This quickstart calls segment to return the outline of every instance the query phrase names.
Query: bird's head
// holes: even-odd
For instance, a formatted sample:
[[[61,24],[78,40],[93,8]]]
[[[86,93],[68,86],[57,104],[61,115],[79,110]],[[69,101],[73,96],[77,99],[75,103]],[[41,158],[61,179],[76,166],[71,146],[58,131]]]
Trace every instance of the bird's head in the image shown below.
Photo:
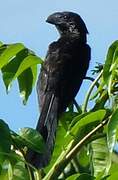
[[[57,28],[59,32],[61,35],[76,34],[87,34],[88,32],[88,31],[84,22],[81,17],[77,14],[72,12],[58,12],[54,13],[47,18],[46,22],[51,23],[49,24],[54,24]]]

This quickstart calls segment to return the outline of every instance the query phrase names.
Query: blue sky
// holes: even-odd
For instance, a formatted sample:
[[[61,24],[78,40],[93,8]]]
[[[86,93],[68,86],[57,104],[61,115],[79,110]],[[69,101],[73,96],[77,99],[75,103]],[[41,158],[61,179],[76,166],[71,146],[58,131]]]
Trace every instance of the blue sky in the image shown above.
[[[5,0],[1,1],[0,10],[0,41],[3,41],[5,43],[10,43],[21,42],[25,44],[29,48],[36,52],[36,54],[43,58],[44,58],[49,44],[50,43],[58,38],[57,32],[53,26],[46,23],[45,20],[47,16],[56,11],[72,11],[77,13],[81,15],[85,22],[87,26],[89,32],[88,41],[92,49],[92,55],[89,73],[90,75],[90,71],[94,66],[96,61],[103,63],[105,58],[106,52],[110,44],[118,38],[117,20],[118,18],[118,0],[88,0],[90,1],[82,0],[42,0]],[[0,118],[6,121],[9,125],[11,129],[16,130],[22,127],[35,127],[39,114],[36,94],[35,88],[29,99],[27,106],[23,106],[18,91],[17,84],[15,81],[10,92],[8,95],[6,95],[5,88],[2,82],[2,79],[0,79],[0,103],[1,101],[0,110]],[[81,102],[84,95],[82,95],[86,92],[87,86],[84,82],[82,89],[77,97],[78,101]]]

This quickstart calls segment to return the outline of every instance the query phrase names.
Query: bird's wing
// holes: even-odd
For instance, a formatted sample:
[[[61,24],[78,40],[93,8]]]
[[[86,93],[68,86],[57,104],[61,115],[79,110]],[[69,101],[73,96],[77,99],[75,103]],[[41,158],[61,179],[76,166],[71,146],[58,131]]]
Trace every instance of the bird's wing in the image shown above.
[[[52,151],[53,151],[56,131],[59,115],[64,111],[65,111],[67,106],[72,102],[78,91],[84,78],[88,68],[90,58],[89,55],[90,48],[86,45],[77,45],[66,43],[68,41],[65,41],[65,45],[63,42],[62,44],[57,41],[57,43],[53,43],[50,47],[45,61],[41,69],[41,71],[37,85],[37,92],[38,94],[41,113],[40,116],[36,129],[41,133],[46,143],[46,150],[43,154],[39,154],[35,152],[29,152],[29,159],[31,163],[32,164],[36,167],[43,167],[47,165],[51,157]]]
[[[55,43],[51,44],[44,63],[41,69],[37,84],[37,91],[40,109],[41,112],[40,115],[36,129],[36,130],[40,132],[44,139],[46,144],[46,149],[44,153],[42,154],[37,153],[29,150],[28,154],[27,155],[27,160],[36,167],[43,167],[47,165],[51,157],[51,156],[54,146],[55,137],[58,120],[59,115],[58,114],[59,100],[58,93],[58,89],[60,78],[61,68],[63,68],[61,64],[58,63],[62,61],[60,61],[59,50]]]

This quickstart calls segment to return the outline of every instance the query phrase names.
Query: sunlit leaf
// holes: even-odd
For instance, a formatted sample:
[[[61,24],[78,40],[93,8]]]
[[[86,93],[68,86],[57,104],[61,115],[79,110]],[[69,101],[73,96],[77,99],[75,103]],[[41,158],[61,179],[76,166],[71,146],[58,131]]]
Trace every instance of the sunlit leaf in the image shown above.
[[[2,71],[3,80],[6,88],[7,93],[9,91],[13,81],[16,78],[18,78],[19,89],[20,91],[20,95],[22,98],[25,105],[28,99],[28,98],[32,91],[32,89],[35,84],[37,76],[37,64],[39,64],[43,62],[40,58],[34,55],[32,51],[31,51],[26,48],[21,44],[13,44],[15,45],[9,45],[8,47],[2,54],[0,57],[0,58],[4,55],[6,59],[6,60],[10,58],[13,54],[14,52],[14,56],[10,59],[10,61],[8,60],[8,63],[1,69]],[[11,53],[9,53],[9,48],[9,46],[12,48]],[[9,54],[9,57],[7,54],[8,52]],[[23,50],[22,47],[22,45],[23,46]]]
[[[32,88],[34,86],[37,78],[37,65],[33,65],[31,68],[32,73],[33,77]]]
[[[25,105],[28,99],[28,98],[32,91],[33,85],[33,76],[32,72],[30,68],[26,69],[23,73],[22,71],[22,74],[19,75],[18,80],[19,87],[20,93],[20,95],[23,100],[24,105]]]
[[[18,53],[16,55],[10,62],[1,69],[2,73],[3,79],[6,89],[7,92],[10,90],[11,84],[16,73],[21,63],[24,59],[24,58],[28,56],[28,49],[25,48]]]
[[[111,159],[109,155],[109,154],[106,138],[100,138],[94,141],[92,141],[90,148],[91,166],[91,171],[93,172],[92,175],[93,173],[95,177],[101,175],[101,172],[103,177],[106,175],[107,175],[108,172],[110,167]]]
[[[107,180],[117,180],[118,178],[118,171],[115,172],[108,177]]]
[[[25,48],[23,44],[19,43],[15,43],[17,44],[12,44],[7,47],[9,48],[6,48],[3,52],[0,57],[0,69],[5,65],[13,58],[14,58],[15,55],[23,49]]]
[[[89,114],[90,114],[90,112],[87,112],[83,113],[73,118],[73,119],[70,125],[69,124],[69,129],[70,129],[81,119]]]
[[[77,180],[80,175],[80,173],[76,173],[78,174],[74,174],[70,176],[67,178],[65,179],[68,180]]]
[[[68,112],[64,112],[60,119],[61,123],[67,132],[68,129],[70,129],[70,124],[72,124],[73,120],[74,118],[75,120],[74,116],[75,117],[79,114],[76,112],[66,111]]]
[[[111,151],[112,153],[116,140],[116,136],[118,128],[118,110],[117,108],[111,117],[108,124],[107,135],[107,141],[110,153]]]
[[[14,77],[14,79],[19,76],[22,72],[30,67],[31,67],[37,64],[41,64],[42,62],[42,61],[39,57],[32,55],[28,55],[22,62],[19,67]]]
[[[117,156],[116,160],[117,162],[116,163],[112,163],[109,173],[110,174],[112,174],[118,171],[118,158],[116,153],[116,158]]]
[[[105,82],[108,83],[108,82],[110,75],[110,69],[113,61],[113,57],[116,49],[118,46],[118,40],[114,42],[109,48],[106,59],[105,64],[103,70],[103,77]]]
[[[90,158],[88,152],[88,150],[86,146],[84,146],[80,151],[78,155],[79,162],[82,167],[84,167],[88,166],[89,168],[89,162]]]
[[[95,112],[92,112],[84,117],[80,119],[79,115],[78,117],[75,117],[79,119],[78,120],[76,124],[71,128],[70,133],[71,134],[76,135],[80,128],[90,123],[97,121],[101,121],[104,117],[106,113],[106,111],[104,110],[99,110]]]
[[[32,66],[33,67],[27,69],[21,73],[18,77],[18,81],[20,93],[20,95],[23,101],[24,105],[26,105],[26,103],[30,94],[31,94],[33,87],[35,84],[37,76],[37,66],[36,65]]]

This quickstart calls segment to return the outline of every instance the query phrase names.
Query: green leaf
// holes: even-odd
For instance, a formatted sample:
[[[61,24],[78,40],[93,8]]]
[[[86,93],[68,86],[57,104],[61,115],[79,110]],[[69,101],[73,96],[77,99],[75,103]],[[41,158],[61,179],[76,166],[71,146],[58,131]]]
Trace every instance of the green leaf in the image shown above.
[[[105,64],[103,70],[103,76],[104,80],[106,83],[107,84],[111,73],[110,70],[112,64],[115,51],[118,46],[118,40],[114,42],[109,48],[106,59]]]
[[[18,78],[18,82],[19,86],[20,94],[23,100],[23,102],[25,105],[27,101],[30,94],[31,94],[33,87],[35,84],[37,76],[37,64],[33,64],[41,61],[37,60],[41,58],[36,57],[33,55],[31,55],[33,58],[30,59],[28,63],[26,60],[28,56],[29,58],[29,55],[28,55],[30,51],[28,49],[24,48],[24,49],[20,51],[20,52],[16,54],[15,58],[14,58],[6,65],[2,68],[2,71],[3,79],[6,89],[7,93],[10,90],[11,84],[14,79],[15,78],[17,77]],[[34,57],[36,58],[38,58],[34,60]],[[28,68],[29,67],[31,68]],[[21,69],[22,68],[24,69]]]
[[[104,116],[105,116],[106,112],[105,110],[99,110],[95,112],[92,112],[84,117],[80,119],[80,116],[75,117],[78,118],[78,122],[76,118],[76,121],[77,123],[71,128],[70,133],[71,134],[74,136],[76,136],[80,128],[84,127],[84,126],[93,122],[99,121],[103,120]]]
[[[37,78],[37,65],[33,65],[31,68],[32,73],[33,77],[33,79],[32,88],[34,86]]]
[[[78,174],[75,174],[67,178],[66,180],[94,180],[95,178],[89,174],[85,173],[81,174],[77,173]]]
[[[5,160],[7,156],[5,155],[8,153],[10,153],[11,143],[11,139],[10,130],[7,124],[2,120],[0,120],[0,163],[1,163]]]
[[[107,175],[103,177],[104,172],[101,172],[96,178],[95,180],[107,180],[109,176],[110,175]]]
[[[25,105],[27,101],[30,94],[31,94],[33,87],[35,84],[37,76],[37,64],[41,64],[44,62],[39,57],[34,54],[34,52],[26,48],[25,47],[23,44],[19,43],[7,45],[3,45],[1,42],[0,51],[0,67],[2,72],[3,80],[4,83],[6,88],[7,93],[8,93],[12,84],[12,81],[16,79],[17,77],[18,81],[20,93],[21,98],[22,96],[23,102]]]
[[[17,44],[12,44],[7,47],[9,48],[6,48],[3,52],[0,57],[0,69],[5,65],[13,58],[14,58],[15,55],[23,49],[25,48],[23,44],[19,43],[15,43]]]
[[[117,81],[115,80],[118,79],[117,77],[116,79],[118,72],[117,74],[117,71],[118,58],[118,56],[114,61],[115,61],[112,67],[111,66],[112,71],[110,77],[109,76],[108,87],[108,92],[110,96],[112,91],[113,88],[114,80]],[[118,55],[118,47],[117,49],[117,57]],[[115,55],[114,54],[114,56],[115,56]]]
[[[14,166],[13,171],[13,175],[12,180],[29,180],[30,179],[29,176],[28,172],[23,162],[19,162]]]
[[[23,138],[19,135],[12,131],[11,130],[11,135],[13,143],[14,148],[18,150],[19,149],[23,148],[27,145],[26,144]]]
[[[98,139],[97,139],[93,141],[92,142],[90,148],[90,153],[91,161],[90,159],[91,165],[91,171],[93,171],[92,174],[94,174],[95,177],[100,176],[101,178],[101,174],[103,178],[104,176],[109,174],[108,173],[110,167],[111,157],[110,158],[109,154],[106,138],[100,138]]]
[[[93,91],[93,93],[90,98],[90,100],[92,100],[96,98],[99,94],[100,93],[103,91],[104,83],[102,80],[102,78],[99,80],[101,80],[100,84],[95,93]]]
[[[108,51],[108,53],[106,61],[104,68],[103,75],[104,80],[108,86],[108,93],[110,96],[113,88],[114,80],[116,80],[115,77],[117,77],[117,72],[118,56],[118,41],[115,41],[110,47]]]
[[[41,58],[38,57],[33,55],[28,55],[22,62],[19,67],[14,77],[14,79],[18,77],[21,73],[30,67],[31,67],[37,64],[41,64],[42,62]]]
[[[77,179],[80,175],[80,173],[76,173],[78,174],[74,174],[70,176],[67,178],[65,179],[68,180],[77,180]]]
[[[109,174],[113,174],[113,173],[117,172],[118,168],[118,158],[116,153],[116,159],[117,163],[112,163],[109,173]]]
[[[80,119],[81,119],[89,114],[90,114],[90,112],[86,112],[84,113],[79,115],[73,118],[73,119],[69,127],[70,130]]]
[[[31,128],[22,128],[19,133],[19,135],[23,138],[25,143],[26,143],[27,147],[39,153],[44,152],[45,150],[45,145],[44,141],[42,137],[39,133],[39,132]]]
[[[77,116],[79,114],[76,112],[66,111],[68,112],[64,112],[60,119],[61,124],[62,124],[66,131],[69,129],[70,129],[70,124],[72,124],[73,120],[73,118]]]
[[[7,179],[12,179],[13,174],[11,162],[10,164],[9,160],[6,164],[8,167],[8,176],[9,178]]]
[[[8,170],[10,167],[9,168],[10,164],[8,160],[5,160],[2,165],[2,167],[0,173],[0,179],[3,180],[9,180],[9,170]]]
[[[21,63],[24,59],[24,58],[28,56],[28,48],[27,50],[26,48],[22,50],[18,53],[16,55],[9,63],[2,68],[2,73],[3,79],[6,89],[7,92],[10,90],[11,84],[16,73]]]
[[[113,71],[113,69],[116,69],[117,62],[118,60],[117,61],[118,57],[118,43],[116,46],[115,52],[114,50],[113,60],[112,64],[110,68],[110,71]]]
[[[4,84],[6,88],[6,92],[8,93],[10,89],[12,80],[14,76],[14,73],[6,72],[5,72],[2,74],[3,78]]]
[[[18,80],[19,87],[20,93],[20,95],[23,100],[23,104],[26,105],[26,103],[28,99],[28,98],[32,91],[34,81],[33,83],[33,75],[31,69],[32,68],[29,68],[27,69],[23,72],[21,72],[23,73],[19,75]]]
[[[110,175],[107,179],[108,180],[117,180],[118,178],[118,171],[116,171],[116,172]]]
[[[118,128],[118,109],[116,109],[112,115],[109,121],[107,129],[107,140],[109,151],[112,152],[116,141],[116,137]]]
[[[88,154],[88,150],[86,146],[83,146],[80,150],[78,154],[78,158],[79,162],[82,167],[86,167],[90,164],[89,163],[90,158]]]
[[[8,45],[4,44],[0,45],[0,57],[1,55],[4,51],[4,50],[8,48]]]

